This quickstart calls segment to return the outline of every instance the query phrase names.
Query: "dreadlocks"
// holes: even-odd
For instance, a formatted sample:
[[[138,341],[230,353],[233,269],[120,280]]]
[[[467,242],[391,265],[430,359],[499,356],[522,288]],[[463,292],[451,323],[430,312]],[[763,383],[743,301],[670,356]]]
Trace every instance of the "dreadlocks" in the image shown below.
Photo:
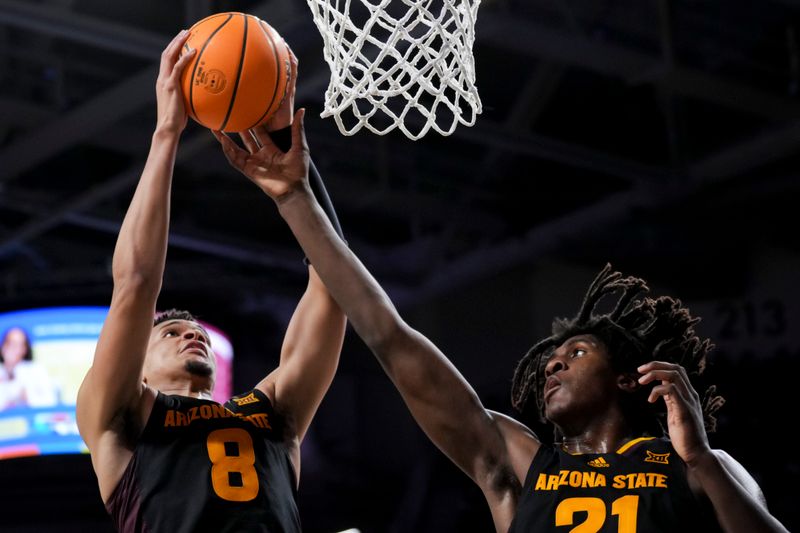
[[[607,264],[590,285],[577,315],[570,319],[556,318],[553,323],[551,336],[537,342],[520,361],[515,371],[512,387],[512,403],[517,410],[524,413],[531,408],[534,399],[539,418],[545,422],[543,392],[545,381],[545,368],[555,349],[569,338],[579,334],[594,334],[606,344],[614,371],[631,371],[650,360],[662,360],[682,365],[690,376],[698,376],[704,372],[707,355],[713,346],[708,339],[700,340],[693,328],[700,318],[693,318],[679,300],[664,296],[655,299],[644,296],[650,290],[641,278],[625,277]],[[724,399],[716,393],[716,386],[709,386],[702,401],[705,427],[709,433],[716,429],[715,413],[724,404]],[[666,407],[662,401],[648,406],[642,406],[639,410],[651,413],[652,419],[648,425],[658,427],[665,433]],[[606,314],[595,314],[598,303],[609,293],[621,293],[613,310]]]

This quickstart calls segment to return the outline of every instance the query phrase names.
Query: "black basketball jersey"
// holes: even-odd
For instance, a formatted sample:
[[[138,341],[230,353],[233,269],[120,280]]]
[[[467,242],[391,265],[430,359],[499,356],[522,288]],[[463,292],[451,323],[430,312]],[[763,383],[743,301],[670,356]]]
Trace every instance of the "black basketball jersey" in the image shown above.
[[[509,533],[554,532],[610,533],[701,532],[721,532],[710,504],[697,501],[688,484],[685,463],[680,459],[668,440],[646,437],[630,441],[614,453],[570,455],[558,447],[542,446],[531,464]]]
[[[301,531],[296,503],[295,476],[284,441],[282,418],[276,414],[270,401],[261,391],[255,389],[222,405],[213,401],[158,393],[152,411],[129,464],[106,505],[119,530],[124,533],[243,532],[292,533]]]

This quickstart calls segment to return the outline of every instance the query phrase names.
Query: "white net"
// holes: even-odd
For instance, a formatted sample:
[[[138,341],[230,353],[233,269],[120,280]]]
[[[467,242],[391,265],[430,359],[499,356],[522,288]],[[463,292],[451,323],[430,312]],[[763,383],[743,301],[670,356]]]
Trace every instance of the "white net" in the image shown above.
[[[480,0],[381,0],[373,4],[366,0],[307,0],[324,42],[324,57],[331,70],[330,82],[325,94],[325,108],[321,117],[333,116],[341,132],[346,135],[353,135],[363,127],[382,136],[398,127],[409,138],[417,140],[432,129],[442,135],[450,135],[458,125],[472,126],[481,110],[481,103],[475,83],[475,68],[472,50],[476,17]]]

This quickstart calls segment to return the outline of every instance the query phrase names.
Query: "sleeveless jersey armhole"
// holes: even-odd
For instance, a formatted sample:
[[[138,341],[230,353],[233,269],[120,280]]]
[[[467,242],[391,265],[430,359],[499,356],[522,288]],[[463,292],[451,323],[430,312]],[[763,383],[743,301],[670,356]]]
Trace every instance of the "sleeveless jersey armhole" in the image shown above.
[[[532,477],[534,473],[541,470],[541,466],[549,460],[555,452],[552,446],[542,443],[533,458],[527,472],[523,487],[528,487],[531,482],[532,484]]]
[[[154,413],[160,403],[163,403],[162,393],[155,389],[151,389],[155,394],[150,407],[150,411],[139,433],[134,437],[129,432],[129,439],[135,442],[130,451],[131,457],[115,487],[112,490],[108,498],[104,503],[107,509],[109,504],[115,499],[119,488],[125,478],[132,475],[133,465],[136,455],[137,449],[142,439],[147,432],[154,418]]]

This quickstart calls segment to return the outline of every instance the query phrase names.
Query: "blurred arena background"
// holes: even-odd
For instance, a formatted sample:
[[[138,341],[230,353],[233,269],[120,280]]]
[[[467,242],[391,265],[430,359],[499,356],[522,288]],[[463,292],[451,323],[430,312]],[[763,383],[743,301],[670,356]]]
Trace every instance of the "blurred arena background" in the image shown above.
[[[708,374],[728,399],[711,444],[736,456],[758,479],[773,513],[791,530],[800,528],[794,485],[800,474],[800,461],[786,441],[795,418],[792,404],[800,362],[800,243],[797,216],[800,187],[800,0],[484,0],[478,15],[475,49],[478,86],[485,109],[474,128],[460,127],[447,139],[432,133],[416,143],[399,134],[342,136],[331,119],[319,119],[329,72],[306,2],[282,0],[0,0],[0,311],[63,305],[108,305],[111,290],[110,261],[117,230],[142,167],[155,118],[154,86],[160,50],[178,30],[215,11],[244,11],[265,19],[281,33],[301,60],[297,105],[308,108],[306,126],[311,150],[335,204],[350,245],[384,285],[407,319],[439,345],[477,390],[487,407],[510,413],[508,394],[514,364],[534,341],[547,332],[553,315],[572,315],[588,282],[608,260],[621,271],[649,279],[653,292],[676,294],[704,319],[699,329],[717,343]],[[330,533],[350,528],[370,533],[493,531],[488,510],[478,489],[429,443],[408,415],[395,390],[359,339],[349,332],[337,377],[306,439],[299,502],[305,532]],[[248,387],[275,365],[285,325],[304,286],[303,256],[269,199],[227,165],[211,133],[192,123],[185,133],[176,170],[171,243],[160,307],[185,306],[229,334],[235,351],[234,391]],[[73,455],[0,460],[0,530],[7,533],[111,531],[87,456]]]

